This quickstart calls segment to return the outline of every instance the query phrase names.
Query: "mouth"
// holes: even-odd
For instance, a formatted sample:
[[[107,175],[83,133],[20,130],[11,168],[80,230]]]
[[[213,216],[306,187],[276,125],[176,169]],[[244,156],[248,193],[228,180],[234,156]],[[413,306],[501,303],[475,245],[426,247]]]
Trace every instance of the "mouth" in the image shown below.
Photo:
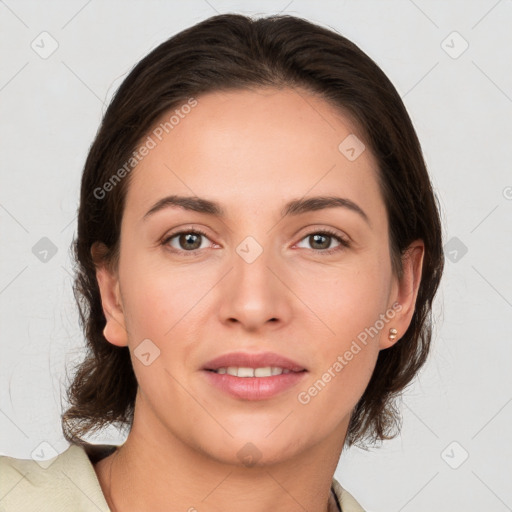
[[[226,373],[240,377],[253,377],[278,375],[282,373],[297,372],[307,371],[307,369],[299,363],[288,358],[272,352],[251,353],[241,352],[233,352],[215,358],[204,365],[203,369],[220,373]]]
[[[245,400],[267,400],[295,386],[305,378],[308,370],[295,361],[273,353],[250,354],[246,353],[231,353],[217,358],[209,362],[202,369],[210,385],[234,398]]]
[[[228,374],[237,377],[246,378],[257,377],[255,378],[269,377],[283,374],[307,372],[305,369],[296,371],[280,367],[260,367],[256,368],[248,367],[235,367],[232,366],[228,367],[221,367],[217,369],[208,369],[207,371],[213,372],[219,374]]]

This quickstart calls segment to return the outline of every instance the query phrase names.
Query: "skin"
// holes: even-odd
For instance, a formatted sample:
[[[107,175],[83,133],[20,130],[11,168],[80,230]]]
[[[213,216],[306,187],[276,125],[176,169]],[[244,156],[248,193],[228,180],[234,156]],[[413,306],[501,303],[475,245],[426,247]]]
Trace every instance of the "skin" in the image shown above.
[[[377,182],[377,164],[368,148],[354,161],[349,161],[337,148],[350,133],[364,138],[348,120],[320,98],[303,91],[288,89],[261,89],[207,94],[198,98],[198,105],[132,170],[121,228],[120,259],[114,270],[98,261],[97,275],[107,322],[104,333],[110,344],[130,347],[134,369],[139,384],[133,426],[123,447],[94,466],[111,510],[131,511],[176,510],[265,512],[270,511],[326,511],[330,487],[347,432],[350,415],[370,379],[379,352],[396,343],[411,321],[420,280],[424,248],[421,239],[413,243],[403,260],[404,275],[399,281],[391,269],[386,209]],[[304,383],[268,400],[256,402],[232,398],[208,384],[201,369],[208,360],[231,351],[276,352],[302,364],[309,370]],[[402,310],[307,404],[301,404],[296,396],[317,381],[350,346],[357,335],[373,324],[397,302]],[[366,213],[369,223],[349,208],[330,208],[282,218],[280,211],[288,200],[326,195],[350,199]],[[227,213],[225,218],[169,207],[143,218],[158,200],[172,194],[201,197],[219,202]],[[197,227],[207,234],[192,257],[178,237],[164,244],[163,240],[173,233]],[[132,353],[143,339],[150,339],[161,354],[147,367]],[[249,235],[264,249],[261,255],[249,265],[235,249]],[[245,467],[237,453],[250,441],[261,456],[255,466]],[[352,242],[347,249],[333,238],[316,244],[310,236],[327,228]],[[393,341],[388,336],[391,326],[399,332]],[[321,252],[337,246],[340,250],[326,256]],[[100,246],[93,246],[93,255],[98,257]]]

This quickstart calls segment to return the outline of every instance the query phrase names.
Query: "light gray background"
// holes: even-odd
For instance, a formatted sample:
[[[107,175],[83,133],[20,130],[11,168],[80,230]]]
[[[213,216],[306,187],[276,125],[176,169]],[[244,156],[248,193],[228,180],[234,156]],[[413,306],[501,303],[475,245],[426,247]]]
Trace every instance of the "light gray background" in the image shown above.
[[[356,43],[382,67],[400,92],[415,124],[442,207],[447,259],[446,269],[436,306],[438,325],[431,360],[403,397],[404,424],[401,436],[370,452],[354,449],[343,454],[335,477],[370,511],[512,511],[512,445],[510,438],[512,411],[511,333],[512,189],[512,0],[450,1],[405,0],[387,1],[190,1],[75,1],[49,2],[0,0],[0,152],[1,156],[0,221],[0,314],[1,318],[0,453],[27,459],[43,441],[60,453],[67,447],[59,427],[65,369],[81,358],[83,341],[71,290],[72,279],[69,246],[75,231],[80,172],[108,100],[132,66],[155,46],[177,32],[218,12],[265,14],[281,12],[297,15],[336,29]],[[32,248],[45,236],[58,248],[54,257]],[[123,439],[115,429],[95,441],[120,443]],[[55,52],[44,59],[37,53],[51,50],[52,38],[59,44]]]

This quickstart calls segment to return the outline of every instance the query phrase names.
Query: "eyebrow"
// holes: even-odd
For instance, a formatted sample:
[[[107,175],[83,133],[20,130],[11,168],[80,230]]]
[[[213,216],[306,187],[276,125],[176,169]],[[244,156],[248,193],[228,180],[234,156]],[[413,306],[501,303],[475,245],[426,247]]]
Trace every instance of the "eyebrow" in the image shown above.
[[[301,215],[308,212],[337,207],[345,208],[356,213],[365,220],[365,222],[371,225],[368,217],[362,208],[352,201],[348,199],[334,196],[316,196],[314,197],[295,199],[288,202],[281,211],[281,217]],[[223,218],[227,217],[225,211],[219,203],[195,196],[187,196],[171,195],[158,200],[143,217],[144,220],[157,212],[169,207],[177,207],[187,210]]]

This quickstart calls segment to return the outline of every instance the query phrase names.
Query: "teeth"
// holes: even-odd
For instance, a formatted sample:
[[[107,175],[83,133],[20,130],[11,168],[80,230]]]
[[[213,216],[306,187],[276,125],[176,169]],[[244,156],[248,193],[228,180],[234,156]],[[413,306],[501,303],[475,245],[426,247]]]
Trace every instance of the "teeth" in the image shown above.
[[[255,377],[268,377],[272,376],[272,368],[270,367],[266,367],[262,368],[258,368],[254,369],[254,373],[253,371]],[[239,375],[240,377],[240,372]]]
[[[238,370],[237,376],[240,377],[254,377],[254,369],[250,368],[239,367]],[[228,372],[231,368],[232,372],[234,369],[236,372],[236,368],[232,367],[228,370]],[[233,375],[233,372],[229,374]]]
[[[263,367],[259,368],[237,367],[229,367],[225,368],[220,368],[214,371],[219,374],[226,374],[226,373],[230,375],[244,378],[249,377],[268,377],[277,375],[290,373],[290,369],[285,369],[278,367]]]

